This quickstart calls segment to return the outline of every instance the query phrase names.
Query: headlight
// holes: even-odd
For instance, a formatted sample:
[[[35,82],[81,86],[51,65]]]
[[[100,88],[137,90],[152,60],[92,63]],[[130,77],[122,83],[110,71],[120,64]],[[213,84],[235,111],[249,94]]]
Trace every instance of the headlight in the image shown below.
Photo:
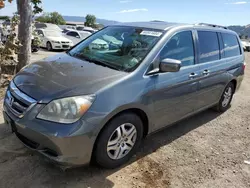
[[[60,44],[60,41],[51,41],[52,43],[56,43]]]
[[[64,98],[51,101],[50,103],[45,106],[37,116],[38,119],[48,120],[49,121],[61,123],[65,123],[70,124],[68,123],[73,123],[80,119],[85,112],[89,109],[93,102],[96,96],[92,95],[87,95],[85,96],[80,96]]]

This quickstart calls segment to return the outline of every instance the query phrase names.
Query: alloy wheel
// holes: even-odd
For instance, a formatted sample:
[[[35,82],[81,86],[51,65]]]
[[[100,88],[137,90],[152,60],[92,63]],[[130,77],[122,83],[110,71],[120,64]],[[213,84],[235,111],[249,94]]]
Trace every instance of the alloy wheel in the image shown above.
[[[229,104],[233,93],[233,91],[231,87],[228,87],[225,91],[223,97],[224,95],[224,98],[222,102],[222,106],[225,107]]]

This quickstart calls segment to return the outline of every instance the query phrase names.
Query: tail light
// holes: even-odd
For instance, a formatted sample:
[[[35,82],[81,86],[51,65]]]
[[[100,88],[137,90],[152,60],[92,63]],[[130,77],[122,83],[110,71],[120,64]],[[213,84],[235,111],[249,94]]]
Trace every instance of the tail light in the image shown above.
[[[245,71],[246,66],[246,62],[244,62],[243,65],[243,70]]]

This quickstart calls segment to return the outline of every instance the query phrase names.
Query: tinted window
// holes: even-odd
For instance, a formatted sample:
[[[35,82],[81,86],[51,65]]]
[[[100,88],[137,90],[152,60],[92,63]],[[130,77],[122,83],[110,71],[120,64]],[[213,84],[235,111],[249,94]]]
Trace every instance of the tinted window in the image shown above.
[[[78,33],[74,32],[69,32],[66,34],[70,36],[77,37],[78,36],[79,37]]]
[[[228,57],[230,57],[237,56],[241,54],[240,49],[240,47],[236,36],[232,34],[222,33],[222,36],[224,44],[224,51],[226,59]]]
[[[219,46],[219,44],[217,34],[216,32],[204,31],[198,31],[199,44],[200,54],[200,63],[208,62],[218,60],[220,59]]]
[[[40,23],[35,23],[35,27],[38,28],[46,28],[47,27],[46,24]]]
[[[41,30],[37,30],[38,35],[40,35],[44,36],[43,32]]]
[[[179,60],[182,62],[182,66],[194,65],[194,49],[192,33],[191,31],[185,31],[183,32],[178,33],[171,38],[163,49],[160,54],[160,60],[167,58]]]

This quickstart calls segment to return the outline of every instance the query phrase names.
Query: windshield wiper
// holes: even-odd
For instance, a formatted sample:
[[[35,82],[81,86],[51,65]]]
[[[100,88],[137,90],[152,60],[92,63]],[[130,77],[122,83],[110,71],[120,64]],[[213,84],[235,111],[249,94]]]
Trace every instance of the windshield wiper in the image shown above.
[[[79,54],[74,54],[74,57],[76,57],[87,61],[93,63],[106,67],[116,70],[120,71],[122,70],[117,67],[107,62],[102,60],[98,60],[93,58],[90,58],[90,57],[83,54],[77,53]]]

